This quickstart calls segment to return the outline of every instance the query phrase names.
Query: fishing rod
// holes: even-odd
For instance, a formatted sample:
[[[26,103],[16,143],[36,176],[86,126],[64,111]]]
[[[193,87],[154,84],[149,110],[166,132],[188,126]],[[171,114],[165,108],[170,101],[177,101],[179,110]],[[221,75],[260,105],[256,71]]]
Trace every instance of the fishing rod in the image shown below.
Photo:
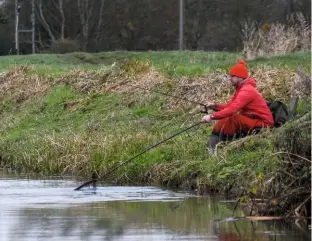
[[[75,189],[73,190],[77,191],[86,186],[93,185],[93,187],[95,187],[95,183],[101,179],[102,179],[113,172],[120,167],[131,161],[136,158],[150,150],[167,141],[171,139],[176,136],[180,135],[181,133],[185,132],[190,129],[202,123],[202,121],[199,122],[194,124],[189,127],[186,128],[154,144],[149,147],[148,147],[143,151],[137,154],[129,159],[125,161],[113,168],[109,170],[104,174],[101,176],[97,178],[94,178],[84,183]]]
[[[190,100],[186,98],[173,95],[161,92],[156,90],[152,90],[147,88],[137,86],[129,84],[126,84],[126,85],[140,89],[145,90],[152,92],[153,92],[166,96],[171,97],[182,100],[196,104],[200,105],[206,108],[204,109],[207,110],[208,108],[208,106],[202,103],[196,101]]]

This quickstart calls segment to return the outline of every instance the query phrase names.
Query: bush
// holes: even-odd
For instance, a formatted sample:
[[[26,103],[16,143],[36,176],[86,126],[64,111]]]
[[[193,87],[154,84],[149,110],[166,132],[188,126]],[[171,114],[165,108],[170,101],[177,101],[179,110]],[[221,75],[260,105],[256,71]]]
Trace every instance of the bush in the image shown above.
[[[53,53],[58,53],[63,54],[65,53],[76,52],[80,50],[79,42],[75,40],[70,40],[68,39],[60,40],[61,39],[57,40],[53,43],[52,44],[49,50]]]

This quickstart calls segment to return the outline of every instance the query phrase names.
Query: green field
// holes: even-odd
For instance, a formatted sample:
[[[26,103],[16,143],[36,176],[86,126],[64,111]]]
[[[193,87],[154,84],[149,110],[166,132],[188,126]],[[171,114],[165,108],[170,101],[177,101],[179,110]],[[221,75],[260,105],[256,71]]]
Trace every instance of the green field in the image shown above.
[[[8,70],[15,66],[25,65],[35,66],[35,70],[37,74],[48,74],[54,76],[58,76],[71,69],[100,69],[117,62],[135,58],[138,59],[151,61],[154,66],[162,72],[171,76],[192,76],[201,75],[219,69],[228,69],[233,63],[242,58],[241,54],[236,53],[218,52],[173,51],[169,52],[157,52],[152,51],[148,52],[120,52],[86,53],[80,52],[65,54],[44,54],[13,56],[0,56],[0,70]],[[253,67],[261,65],[269,65],[273,67],[282,67],[287,66],[291,68],[296,68],[302,66],[309,68],[311,61],[311,52],[299,52],[293,54],[271,57],[262,57],[248,62],[249,67]]]

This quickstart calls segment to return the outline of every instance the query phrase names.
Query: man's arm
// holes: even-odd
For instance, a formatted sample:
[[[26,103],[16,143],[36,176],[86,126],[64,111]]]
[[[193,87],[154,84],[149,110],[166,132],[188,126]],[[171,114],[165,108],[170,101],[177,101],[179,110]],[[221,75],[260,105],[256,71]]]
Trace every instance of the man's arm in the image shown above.
[[[222,110],[228,107],[228,105],[232,102],[233,102],[235,95],[236,94],[232,95],[229,101],[227,102],[229,103],[223,104],[215,104],[216,111]]]
[[[243,89],[238,93],[237,97],[226,105],[225,108],[221,109],[221,110],[214,113],[212,119],[216,120],[224,118],[232,115],[237,112],[250,103],[254,95],[247,90],[243,90]]]
[[[227,104],[215,104],[214,108],[215,106],[215,109],[213,110],[218,111],[224,109],[229,105]]]

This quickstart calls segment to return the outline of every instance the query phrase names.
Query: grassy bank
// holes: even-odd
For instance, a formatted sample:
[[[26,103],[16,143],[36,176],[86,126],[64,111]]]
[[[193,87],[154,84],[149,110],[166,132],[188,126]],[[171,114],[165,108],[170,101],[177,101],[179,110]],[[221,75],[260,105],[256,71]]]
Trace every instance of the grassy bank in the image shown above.
[[[81,52],[65,54],[42,54],[22,56],[0,56],[0,69],[5,70],[9,70],[16,66],[32,66],[35,73],[39,75],[60,76],[70,70],[75,69],[94,69],[99,70],[104,68],[109,65],[134,58],[145,61],[147,60],[152,62],[154,67],[162,73],[171,76],[193,76],[202,75],[219,69],[226,70],[236,61],[243,57],[237,53],[215,52],[206,53],[208,52],[185,51],[181,53],[177,51],[165,52],[121,52],[85,53]],[[295,69],[299,66],[305,66],[307,71],[310,65],[311,57],[309,52],[300,52],[287,55],[279,56],[272,58],[262,57],[248,62],[249,66],[253,67],[261,65],[268,65],[272,67],[287,67]]]
[[[2,167],[20,172],[43,175],[73,175],[80,179],[87,178],[93,173],[100,175],[109,169],[130,158],[155,143],[199,121],[203,115],[197,106],[189,102],[158,94],[152,91],[164,92],[198,102],[225,102],[234,90],[223,81],[228,68],[240,58],[239,54],[192,52],[149,52],[139,53],[121,52],[92,54],[78,53],[62,55],[9,56],[0,58],[0,65],[2,69],[0,76],[0,112],[1,116],[0,131],[0,161]],[[299,180],[283,179],[287,185],[297,185],[310,175],[309,168],[309,147],[305,143],[311,143],[310,131],[307,132],[311,99],[307,73],[310,69],[310,53],[295,53],[291,55],[258,59],[248,62],[252,76],[256,78],[259,90],[267,100],[280,99],[288,104],[292,94],[300,95],[297,117],[307,118],[299,125],[290,123],[284,127],[274,130],[268,130],[259,135],[218,147],[218,156],[210,156],[206,150],[207,135],[211,132],[211,125],[200,125],[166,142],[122,167],[108,177],[108,181],[119,184],[139,183],[161,185],[186,189],[197,189],[200,194],[212,190],[224,192],[239,189],[259,195],[277,189],[278,195],[286,190],[274,186],[283,176],[284,164],[295,160],[301,167]],[[294,160],[282,153],[290,153],[301,157]],[[290,170],[292,176],[297,170]]]

